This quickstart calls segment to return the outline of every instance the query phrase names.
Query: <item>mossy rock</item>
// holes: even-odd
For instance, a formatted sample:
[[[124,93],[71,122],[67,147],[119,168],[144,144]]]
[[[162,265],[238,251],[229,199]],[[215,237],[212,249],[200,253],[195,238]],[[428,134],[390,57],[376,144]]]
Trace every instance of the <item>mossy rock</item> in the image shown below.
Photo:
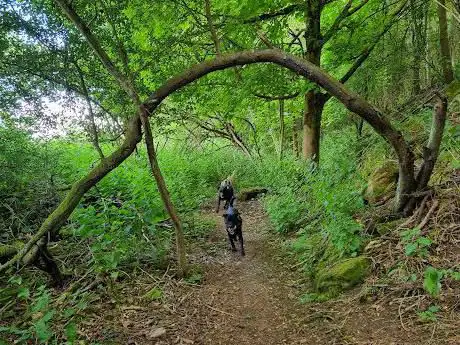
[[[387,161],[380,167],[373,172],[370,177],[368,181],[367,188],[363,192],[363,198],[369,202],[369,203],[374,204],[382,200],[386,197],[395,192],[399,173],[399,168],[397,162],[393,161]]]
[[[337,295],[341,292],[351,288],[364,280],[364,278],[370,273],[371,263],[368,257],[362,256],[346,259],[338,262],[330,268],[319,271],[316,280],[316,289],[320,292],[326,292],[330,295]]]
[[[250,188],[242,189],[237,195],[237,199],[240,201],[245,201],[253,199],[258,197],[258,196],[262,194],[266,194],[269,190],[267,188],[259,187],[252,187],[254,188]]]

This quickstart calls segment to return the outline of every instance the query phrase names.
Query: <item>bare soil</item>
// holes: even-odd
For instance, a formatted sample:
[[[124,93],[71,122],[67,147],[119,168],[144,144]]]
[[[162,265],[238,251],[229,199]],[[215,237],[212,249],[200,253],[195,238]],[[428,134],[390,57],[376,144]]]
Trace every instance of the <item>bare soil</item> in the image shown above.
[[[94,301],[93,314],[85,321],[85,325],[80,331],[91,343],[112,344],[249,344],[253,345],[306,344],[400,345],[405,344],[460,344],[458,311],[454,320],[443,321],[427,324],[418,324],[415,317],[410,317],[401,309],[402,301],[396,300],[362,298],[362,290],[358,288],[337,300],[324,303],[300,304],[300,296],[308,290],[308,281],[282,253],[281,242],[271,231],[267,218],[257,200],[238,204],[238,208],[242,214],[246,256],[242,257],[229,250],[223,225],[219,225],[206,241],[190,248],[189,261],[202,266],[204,270],[204,278],[201,284],[192,284],[169,277],[168,271],[161,277],[153,276],[146,272],[107,292],[107,296],[117,296],[112,299]],[[160,299],[152,301],[143,296],[155,286],[164,292]],[[216,218],[218,224],[223,224],[222,218],[210,209],[203,209],[204,216]]]

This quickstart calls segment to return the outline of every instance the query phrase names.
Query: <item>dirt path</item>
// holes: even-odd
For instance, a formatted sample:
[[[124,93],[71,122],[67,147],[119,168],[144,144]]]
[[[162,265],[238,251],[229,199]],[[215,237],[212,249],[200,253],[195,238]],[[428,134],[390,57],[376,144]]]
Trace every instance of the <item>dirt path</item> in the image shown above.
[[[295,288],[295,277],[290,276],[277,254],[277,244],[270,234],[266,218],[258,202],[252,202],[238,205],[244,221],[243,227],[245,242],[246,256],[243,258],[227,249],[224,230],[220,228],[210,240],[216,241],[222,249],[207,267],[204,285],[195,295],[190,307],[197,310],[196,320],[201,320],[195,339],[199,344],[298,344],[307,343],[301,322],[302,316],[295,313],[298,308],[298,292]],[[218,220],[222,224],[221,216],[217,214]]]
[[[220,224],[204,243],[193,242],[189,252],[189,261],[204,267],[204,279],[199,286],[167,278],[166,273],[162,280],[146,272],[125,285],[114,294],[112,290],[107,296],[113,296],[109,308],[106,301],[102,310],[95,310],[96,316],[83,332],[93,334],[89,338],[103,344],[204,344],[274,345],[283,344],[333,345],[344,344],[350,345],[459,344],[455,324],[419,326],[398,311],[398,305],[377,300],[360,301],[359,288],[338,300],[320,304],[299,304],[299,298],[306,290],[305,277],[291,268],[292,264],[280,255],[280,241],[270,231],[267,218],[257,201],[238,204],[243,217],[246,257],[242,258],[236,253],[229,251],[221,216],[214,213],[211,208],[203,210],[204,216],[213,218]],[[147,301],[144,294],[153,287],[161,288],[163,295],[158,301]]]

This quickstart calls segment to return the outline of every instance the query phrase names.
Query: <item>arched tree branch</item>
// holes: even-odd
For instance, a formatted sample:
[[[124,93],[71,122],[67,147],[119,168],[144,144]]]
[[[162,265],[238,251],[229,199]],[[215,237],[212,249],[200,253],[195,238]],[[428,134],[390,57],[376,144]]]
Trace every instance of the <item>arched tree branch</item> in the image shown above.
[[[235,66],[259,63],[274,63],[284,67],[316,83],[344,104],[346,108],[364,119],[387,141],[391,144],[398,158],[400,177],[398,183],[398,191],[397,206],[398,210],[402,209],[414,191],[416,186],[414,175],[414,159],[412,151],[400,132],[393,127],[381,112],[361,97],[349,90],[341,83],[329,75],[319,67],[305,60],[277,50],[262,50],[260,51],[246,51],[222,56],[196,65],[167,81],[153,93],[149,99],[143,105],[147,114],[153,114],[157,108],[166,97],[209,73]],[[39,230],[15,257],[0,267],[0,273],[22,259],[27,252],[48,232],[56,233],[75,208],[84,194],[107,174],[123,162],[134,150],[137,144],[141,139],[140,120],[140,114],[136,113],[131,120],[124,142],[119,149],[103,160],[83,178],[74,185],[66,197],[52,214],[45,221]],[[437,140],[442,137],[442,130],[437,130],[433,137]],[[439,112],[435,112],[434,118],[440,117]]]

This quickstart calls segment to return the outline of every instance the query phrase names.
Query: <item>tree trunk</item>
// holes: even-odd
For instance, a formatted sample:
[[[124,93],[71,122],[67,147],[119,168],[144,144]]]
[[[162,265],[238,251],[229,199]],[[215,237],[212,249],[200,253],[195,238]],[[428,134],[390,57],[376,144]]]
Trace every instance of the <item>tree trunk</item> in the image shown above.
[[[158,164],[152,133],[148,117],[148,112],[144,109],[142,109],[141,119],[144,130],[145,140],[151,170],[156,182],[161,198],[168,213],[174,225],[176,238],[176,252],[178,268],[177,275],[180,277],[184,277],[187,270],[184,235],[180,219],[172,202],[164,179]]]
[[[279,147],[279,158],[282,159],[283,155],[285,136],[285,131],[284,110],[284,106],[285,104],[283,99],[279,99],[279,112],[280,128]]]
[[[442,66],[444,78],[445,83],[450,84],[454,79],[454,74],[453,72],[451,55],[449,43],[448,30],[448,26],[445,0],[439,0],[437,10],[439,23],[440,47],[441,52]]]
[[[323,94],[314,90],[310,90],[305,95],[303,130],[303,147],[302,151],[304,160],[310,159],[319,165],[320,142],[321,128],[321,120],[325,102]]]
[[[295,158],[298,158],[299,156],[299,150],[298,131],[298,127],[299,129],[298,123],[298,119],[293,119],[292,132],[292,144],[293,154]]]
[[[312,160],[317,164],[319,163],[321,122],[322,114],[325,102],[322,98],[320,92],[316,90],[309,90],[305,95],[304,110],[303,133],[302,156],[303,160]],[[305,29],[306,53],[307,60],[317,66],[320,66],[322,50],[321,19],[321,14],[322,10],[321,1],[313,0],[306,0],[305,21],[306,31]]]

